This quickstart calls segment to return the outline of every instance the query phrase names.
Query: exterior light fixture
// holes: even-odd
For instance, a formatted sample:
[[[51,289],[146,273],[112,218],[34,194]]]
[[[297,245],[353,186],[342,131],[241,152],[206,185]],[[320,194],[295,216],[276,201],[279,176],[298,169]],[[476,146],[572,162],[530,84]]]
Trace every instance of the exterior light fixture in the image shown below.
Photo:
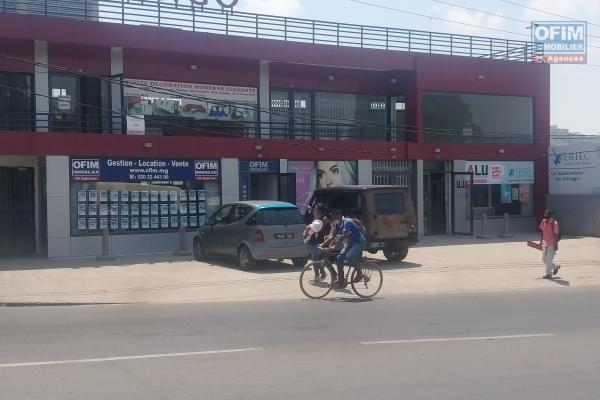
[[[393,147],[388,150],[391,152],[396,152],[397,150],[397,148],[395,147]]]
[[[192,64],[188,67],[192,70],[197,70],[198,68],[199,67],[195,64]]]
[[[326,151],[326,148],[324,147],[320,147],[319,146],[318,151],[322,152]]]
[[[263,150],[263,146],[261,145],[255,145],[254,148],[255,150],[259,151]]]
[[[441,153],[441,149],[439,148],[434,148],[434,152],[437,153]]]
[[[329,81],[331,81],[335,80],[335,76],[333,75],[329,75],[328,78]]]
[[[505,153],[505,149],[502,149],[502,148],[498,150],[499,155],[500,154],[504,154]]]
[[[145,142],[143,145],[144,148],[151,148],[153,147],[153,143],[149,142]]]
[[[397,78],[393,78],[389,81],[393,84],[396,84],[397,82]]]
[[[477,78],[479,80],[484,80],[485,79],[484,75],[478,75]]]

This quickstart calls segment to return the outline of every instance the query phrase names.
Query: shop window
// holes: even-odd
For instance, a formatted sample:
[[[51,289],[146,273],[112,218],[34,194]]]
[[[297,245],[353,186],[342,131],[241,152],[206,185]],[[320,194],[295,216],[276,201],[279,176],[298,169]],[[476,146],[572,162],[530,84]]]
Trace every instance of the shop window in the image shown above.
[[[35,129],[34,120],[34,101],[32,80],[32,76],[28,74],[14,73],[0,73],[0,130],[21,131],[31,131]]]
[[[533,97],[515,96],[485,95],[473,94],[429,92],[424,94],[424,124],[427,143],[533,143]]]
[[[480,218],[485,214],[489,217],[501,217],[506,213],[512,216],[528,217],[533,216],[533,201],[532,197],[533,189],[533,184],[484,184],[482,185],[473,185],[472,190],[473,208],[474,218]]]

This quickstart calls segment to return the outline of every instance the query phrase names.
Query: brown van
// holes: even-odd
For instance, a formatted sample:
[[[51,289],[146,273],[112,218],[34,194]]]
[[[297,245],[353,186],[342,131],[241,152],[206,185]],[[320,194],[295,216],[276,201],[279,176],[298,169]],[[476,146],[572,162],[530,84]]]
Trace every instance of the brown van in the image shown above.
[[[336,209],[341,210],[344,216],[359,217],[365,225],[367,242],[366,249],[373,254],[382,249],[386,258],[391,261],[403,260],[408,255],[408,247],[416,245],[418,241],[416,212],[408,189],[400,186],[365,186],[355,185],[317,189],[312,196],[310,203],[310,210],[316,204],[323,204],[331,210]]]

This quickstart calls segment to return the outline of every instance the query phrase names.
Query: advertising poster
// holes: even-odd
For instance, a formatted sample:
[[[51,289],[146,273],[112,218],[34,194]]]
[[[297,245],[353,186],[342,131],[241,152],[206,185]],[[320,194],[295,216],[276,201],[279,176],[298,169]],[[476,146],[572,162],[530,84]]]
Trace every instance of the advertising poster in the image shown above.
[[[121,216],[128,216],[129,214],[129,204],[121,204]]]
[[[149,191],[141,191],[140,193],[140,197],[142,202],[149,202],[150,200],[150,195]]]
[[[528,203],[530,200],[530,186],[525,184],[521,184],[523,185],[519,185],[519,201],[522,203]]]
[[[349,185],[354,185],[358,184],[358,161],[317,161],[317,188],[322,188]]]
[[[151,215],[159,215],[159,205],[155,203],[154,203],[150,205]]]
[[[78,203],[78,216],[85,216],[87,212],[87,204],[85,203]]]
[[[95,218],[89,218],[88,221],[88,229],[91,230],[96,230],[97,228],[97,219]]]
[[[152,229],[159,229],[159,217],[151,217],[151,223],[150,225]]]
[[[187,227],[188,227],[188,221],[187,216],[180,216],[180,226]]]
[[[121,202],[129,202],[129,191],[122,191],[121,190],[120,195]]]
[[[142,229],[149,229],[150,227],[150,222],[149,217],[142,217],[141,220],[141,225]]]
[[[161,203],[160,210],[161,215],[168,215],[169,213],[169,204],[165,203]]]
[[[97,202],[97,190],[89,190],[88,193],[88,201],[91,202]]]
[[[113,230],[118,230],[119,228],[119,218],[115,217],[111,217],[110,220],[110,229]]]
[[[179,206],[178,208],[177,203],[170,203],[170,213],[173,215],[177,215],[179,210]]]
[[[83,202],[87,201],[87,191],[85,190],[78,190],[78,194],[77,197],[79,202]]]
[[[176,190],[171,190],[169,193],[169,197],[171,202],[176,202],[178,198],[178,194]]]
[[[108,218],[99,218],[99,229],[103,230],[104,229],[108,229],[109,227],[108,222]]]
[[[192,227],[197,227],[198,225],[197,221],[197,217],[195,216],[190,216],[189,219],[189,226]]]
[[[188,210],[187,203],[183,202],[181,203],[180,204],[180,208],[179,210],[180,214],[187,214],[188,212]]]
[[[97,214],[97,204],[93,203],[94,204],[88,204],[88,215],[91,216],[96,216]]]
[[[141,213],[140,212],[139,204],[131,204],[130,207],[130,211],[132,216],[137,216]]]
[[[316,172],[314,167],[315,165],[314,161],[288,161],[288,172],[296,174],[296,203],[300,209],[301,213],[305,215],[313,191],[316,186]]]
[[[161,228],[169,228],[169,217],[161,217]]]
[[[138,202],[140,198],[140,192],[138,191],[131,191],[131,202]]]
[[[121,230],[122,229],[129,229],[129,218],[121,218],[120,223]]]
[[[139,218],[135,217],[131,218],[131,223],[130,225],[131,229],[139,229],[140,225],[140,221]]]
[[[520,198],[519,193],[519,188],[517,187],[513,188],[512,189],[512,201],[519,201]]]
[[[108,200],[108,191],[106,190],[100,190],[98,191],[99,195],[99,201],[102,202],[107,202]]]
[[[197,199],[197,191],[195,190],[189,190],[188,193],[189,197],[188,197],[190,201],[196,201]]]
[[[118,202],[119,200],[119,191],[115,190],[111,190],[110,193],[110,201],[113,202]]]
[[[182,201],[187,201],[187,191],[185,190],[181,190],[183,191],[179,191],[179,200]]]
[[[197,215],[197,204],[194,202],[190,202],[189,205],[188,210],[189,214],[195,215],[196,213]]]
[[[119,205],[116,203],[110,205],[110,215],[113,216],[117,216],[119,212]]]
[[[77,219],[78,225],[78,230],[86,230],[87,228],[87,223],[86,218],[79,218]]]
[[[177,216],[172,216],[171,219],[171,226],[172,228],[176,228],[179,227],[179,217]]]
[[[583,195],[600,194],[600,141],[584,140],[585,144],[576,143],[567,145],[551,146],[548,154],[549,172],[549,193],[563,195]]]
[[[158,191],[151,191],[150,194],[150,200],[151,202],[155,202],[159,201],[159,196]]]
[[[148,204],[141,204],[141,215],[144,216],[148,216],[150,213],[150,205]]]
[[[109,208],[108,209],[108,204],[104,203],[101,203],[99,206],[99,215],[102,216],[107,216]]]
[[[501,187],[501,203],[504,204],[510,204],[512,201],[512,189],[510,184],[502,184]]]

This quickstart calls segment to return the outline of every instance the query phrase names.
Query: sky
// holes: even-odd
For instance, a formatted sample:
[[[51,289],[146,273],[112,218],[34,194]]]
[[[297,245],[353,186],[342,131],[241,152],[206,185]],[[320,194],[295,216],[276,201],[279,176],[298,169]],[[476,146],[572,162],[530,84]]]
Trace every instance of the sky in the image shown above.
[[[509,18],[527,21],[554,21],[566,19],[528,9],[524,6],[571,18],[588,22],[588,44],[599,48],[588,48],[588,63],[598,66],[568,65],[551,65],[551,124],[585,134],[600,134],[600,102],[596,96],[600,91],[600,0],[425,0],[415,1],[387,0],[364,0],[365,2],[473,25],[481,25],[481,28],[432,19],[358,3],[351,0],[240,0],[235,10],[258,13],[368,25],[493,37],[497,38],[519,40],[530,40],[530,23],[515,21]],[[509,31],[514,33],[494,31],[482,27]],[[466,7],[480,11],[467,10]]]

